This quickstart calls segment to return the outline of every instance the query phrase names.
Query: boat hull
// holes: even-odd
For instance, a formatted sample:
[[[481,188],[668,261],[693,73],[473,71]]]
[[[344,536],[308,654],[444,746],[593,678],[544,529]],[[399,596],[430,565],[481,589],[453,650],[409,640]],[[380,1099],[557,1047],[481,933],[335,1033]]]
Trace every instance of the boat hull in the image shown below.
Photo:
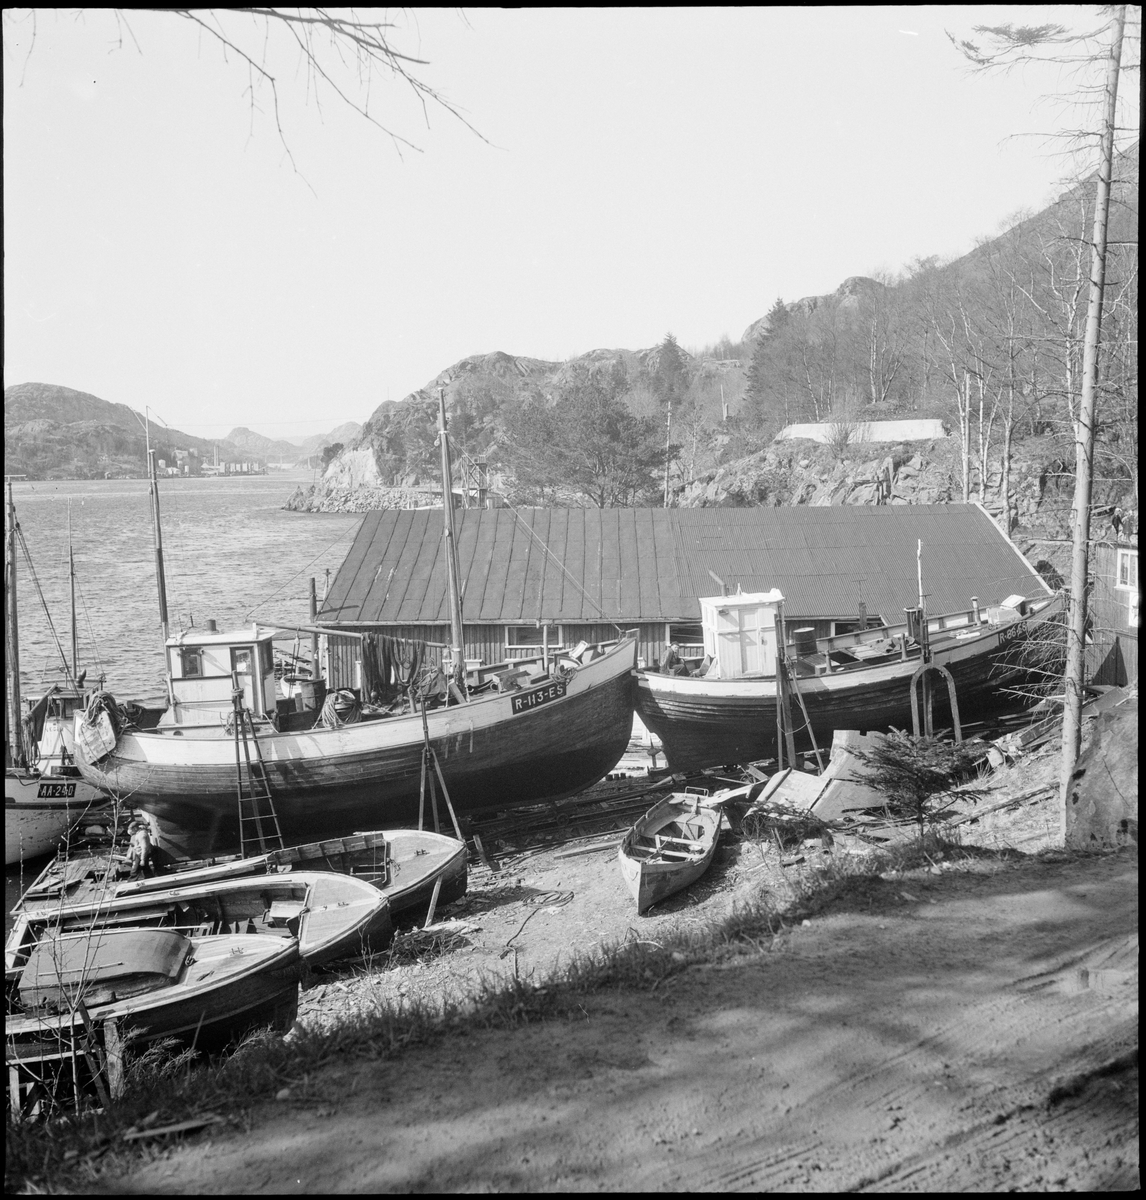
[[[99,790],[82,779],[57,779],[34,772],[5,770],[5,860],[8,865],[53,851],[92,806],[106,799]]]
[[[15,970],[41,940],[55,932],[140,928],[177,929],[187,934],[218,937],[240,932],[281,940],[296,936],[301,957],[311,967],[386,949],[393,935],[388,896],[363,879],[331,872],[294,871],[190,883],[171,877],[169,886],[118,894],[113,881],[100,893],[77,903],[20,903],[13,914],[14,924],[5,946],[6,970]]]
[[[114,1019],[123,1038],[136,1046],[169,1037],[207,1052],[233,1043],[252,1028],[267,1026],[283,1033],[293,1024],[297,1011],[300,971],[298,946],[295,940],[272,941],[258,936],[192,938],[193,959],[180,979],[169,987],[109,1003],[90,1006],[89,1017],[97,1029]],[[6,1018],[7,1057],[10,1064],[41,1062],[67,1054],[73,1037],[83,1033],[82,1017],[76,1012],[51,1015],[19,1015]]]
[[[519,692],[493,695],[427,713],[430,744],[435,751],[456,813],[511,807],[574,794],[605,776],[625,752],[631,729],[636,642],[624,641],[560,685],[545,684]],[[416,715],[297,733],[260,733],[258,741],[283,836],[287,842],[346,835],[357,829],[400,825],[418,818],[423,752],[422,717]],[[91,763],[78,751],[76,760],[85,779],[184,829],[202,851],[238,843],[235,744],[220,728],[124,732],[107,755]],[[444,800],[439,796],[439,820],[450,821]],[[425,822],[431,823],[430,797],[426,794]]]
[[[713,860],[719,839],[720,817],[716,810],[700,804],[695,797],[674,795],[661,800],[640,819],[623,841],[618,851],[618,862],[625,882],[636,902],[638,914],[691,885],[707,871]],[[675,835],[694,835],[691,850],[673,850],[680,845]],[[659,836],[667,829],[673,835],[666,848],[658,848]]]
[[[647,727],[661,739],[670,769],[683,772],[776,756],[776,686],[774,678],[715,680],[698,677],[660,675],[642,670],[637,673],[637,712]],[[912,728],[911,679],[920,665],[917,658],[796,680],[812,728],[809,734],[797,697],[791,696],[796,749],[805,751],[830,746],[834,730],[882,731]],[[935,650],[934,662],[948,670],[954,680],[961,722],[980,719],[1016,706],[1015,688],[1031,679],[1031,670],[1022,663],[1021,645],[1036,619],[982,631],[973,637],[951,638]],[[935,728],[950,727],[953,720],[945,686],[932,673]]]

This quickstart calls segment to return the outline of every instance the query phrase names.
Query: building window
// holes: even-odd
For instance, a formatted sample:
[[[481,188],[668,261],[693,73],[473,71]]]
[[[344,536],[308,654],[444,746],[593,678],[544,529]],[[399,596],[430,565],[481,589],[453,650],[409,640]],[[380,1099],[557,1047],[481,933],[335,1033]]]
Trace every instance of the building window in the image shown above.
[[[864,628],[870,629],[884,627],[886,623],[881,616],[875,616],[869,615],[866,620],[866,626],[862,626],[858,619],[854,620],[841,620],[832,622],[831,636],[853,633],[857,632]],[[792,622],[786,622],[789,627]]]
[[[180,649],[181,663],[181,673],[183,678],[201,677],[203,675],[201,649],[197,648],[184,648]]]
[[[1115,583],[1116,588],[1127,592],[1127,628],[1136,629],[1140,627],[1140,597],[1138,551],[1130,549],[1118,549],[1117,553]]]
[[[1116,587],[1137,590],[1139,589],[1138,550],[1120,549],[1117,552],[1116,579]]]
[[[677,644],[682,657],[704,656],[704,646],[703,625],[697,621],[693,623],[668,623],[666,640],[667,644]]]
[[[506,627],[506,650],[536,650],[544,646],[555,647],[560,644],[560,628],[555,625],[522,625]]]

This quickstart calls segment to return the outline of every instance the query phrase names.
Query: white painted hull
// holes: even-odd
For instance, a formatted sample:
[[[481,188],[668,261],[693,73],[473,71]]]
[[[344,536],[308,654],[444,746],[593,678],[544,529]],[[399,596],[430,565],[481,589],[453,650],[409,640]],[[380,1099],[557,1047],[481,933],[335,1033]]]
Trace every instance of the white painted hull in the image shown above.
[[[5,860],[7,865],[48,853],[55,849],[92,805],[99,803],[105,798],[98,789],[80,779],[59,779],[34,772],[5,771]],[[58,791],[71,792],[62,796],[50,794]]]

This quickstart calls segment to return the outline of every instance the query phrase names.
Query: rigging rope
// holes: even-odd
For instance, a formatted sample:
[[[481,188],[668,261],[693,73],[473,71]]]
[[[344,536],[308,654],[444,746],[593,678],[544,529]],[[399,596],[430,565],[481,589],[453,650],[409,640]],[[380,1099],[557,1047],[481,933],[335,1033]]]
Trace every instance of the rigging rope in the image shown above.
[[[53,621],[27,546],[21,527],[17,521],[15,525],[15,531],[19,539],[29,573],[34,585],[44,613],[47,624],[64,668],[65,677],[70,680],[72,676],[71,668],[68,663],[61,641],[55,629]]]
[[[517,520],[531,537],[539,544],[543,551],[553,562],[574,587],[601,617],[603,622],[612,625],[621,635],[626,631],[615,621],[610,619],[605,612],[552,552],[544,540],[532,528],[516,508],[503,496],[505,507],[509,508]],[[464,458],[475,471],[479,467],[464,450],[458,450],[459,457]]]

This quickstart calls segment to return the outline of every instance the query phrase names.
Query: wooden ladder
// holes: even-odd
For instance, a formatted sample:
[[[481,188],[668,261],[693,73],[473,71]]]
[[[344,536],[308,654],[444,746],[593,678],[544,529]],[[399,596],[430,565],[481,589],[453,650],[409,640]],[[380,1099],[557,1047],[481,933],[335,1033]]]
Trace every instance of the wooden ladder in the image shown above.
[[[246,856],[285,848],[264,763],[252,716],[241,704],[242,693],[237,688],[234,697],[234,714],[238,809],[241,855]],[[244,792],[244,763],[246,768],[247,786]]]

